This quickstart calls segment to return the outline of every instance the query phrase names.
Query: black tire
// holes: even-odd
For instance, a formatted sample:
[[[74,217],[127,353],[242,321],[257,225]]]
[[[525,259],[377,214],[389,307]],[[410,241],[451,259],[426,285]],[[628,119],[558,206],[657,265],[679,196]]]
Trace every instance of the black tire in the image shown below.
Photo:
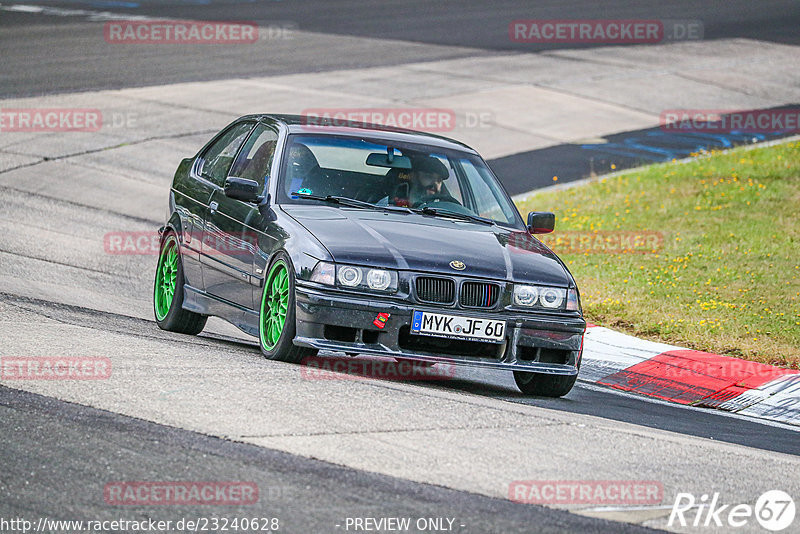
[[[293,341],[296,335],[295,283],[294,269],[288,256],[283,252],[279,252],[273,259],[267,271],[259,305],[259,344],[262,354],[268,359],[292,363],[300,363],[304,358],[313,357],[319,352],[315,349],[293,345]],[[277,342],[269,348],[270,343],[266,340],[263,324],[266,305],[265,300],[275,273],[275,269],[281,265],[285,268],[288,276],[288,300],[285,319]]]
[[[154,281],[154,296],[153,300],[155,320],[159,328],[168,331],[190,335],[198,335],[204,328],[209,317],[183,309],[182,305],[184,298],[184,286],[185,282],[180,253],[180,246],[174,233],[168,232],[162,240]],[[177,253],[177,268],[174,293],[169,307],[169,311],[163,319],[159,319],[156,307],[156,295],[158,280],[158,270],[161,264],[162,254],[167,246],[175,246]]]
[[[573,387],[577,379],[577,375],[569,376],[538,373],[523,371],[514,371],[514,378],[518,387],[524,394],[529,395],[549,397],[560,397],[566,395]]]

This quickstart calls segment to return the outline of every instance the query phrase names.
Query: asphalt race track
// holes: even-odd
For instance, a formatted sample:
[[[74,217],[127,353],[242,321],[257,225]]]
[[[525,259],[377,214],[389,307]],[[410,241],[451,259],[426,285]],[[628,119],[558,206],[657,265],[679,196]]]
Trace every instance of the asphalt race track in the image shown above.
[[[292,40],[275,39],[241,50],[231,45],[209,54],[160,46],[121,51],[95,43],[89,25],[80,14],[30,16],[24,12],[5,11],[0,18],[0,45],[3,51],[2,96],[15,96],[205,80],[331,70],[359,66],[389,66],[406,62],[457,57],[479,50],[487,54],[587,47],[592,45],[526,45],[509,42],[508,22],[518,19],[606,19],[629,18],[703,20],[705,39],[744,38],[791,44],[800,44],[800,4],[791,0],[771,0],[757,3],[740,0],[725,2],[724,10],[715,5],[682,0],[655,4],[645,1],[630,1],[611,6],[583,0],[570,3],[569,9],[556,1],[536,4],[518,0],[494,1],[490,10],[479,0],[415,1],[389,4],[378,0],[333,2],[307,0],[254,2],[240,1],[171,1],[103,2],[79,1],[1,2],[2,6],[20,4],[99,12],[106,10],[126,15],[199,20],[228,20],[255,21],[258,25],[294,28],[317,34],[316,38],[304,36],[301,46]],[[346,55],[337,54],[322,36],[334,34],[380,41],[388,44],[349,48]]]
[[[259,484],[260,498],[257,507],[206,507],[203,515],[279,518],[287,532],[332,532],[349,517],[439,517],[458,518],[456,528],[471,532],[522,532],[535,523],[537,532],[563,532],[569,530],[585,532],[649,532],[649,529],[576,516],[567,512],[525,505],[430,485],[423,485],[377,474],[366,473],[255,446],[244,445],[66,403],[46,397],[0,388],[0,409],[6,431],[2,439],[4,455],[20,459],[13,465],[4,466],[3,517],[24,517],[33,510],[52,519],[65,515],[65,510],[76,509],[75,518],[103,518],[109,510],[102,498],[104,481],[90,475],[99,468],[121,480],[144,480],[156,473],[164,480],[248,480]],[[197,506],[195,507],[126,510],[128,517],[144,516],[157,521],[198,516]],[[30,482],[22,489],[14,483],[22,478]]]
[[[2,381],[0,393],[0,519],[164,519],[256,516],[280,519],[280,532],[346,532],[347,517],[453,518],[454,532],[643,532],[664,527],[676,492],[721,493],[725,503],[754,502],[765,490],[780,489],[800,497],[800,442],[796,427],[654,401],[581,382],[563,399],[524,398],[509,374],[460,370],[452,381],[307,380],[297,366],[263,360],[254,341],[214,318],[198,338],[163,332],[153,323],[150,298],[156,255],[109,255],[102,244],[108,230],[151,231],[161,225],[169,181],[178,158],[190,155],[238,108],[216,108],[210,103],[231,78],[240,88],[268,76],[317,76],[354,69],[383,68],[379,92],[393,76],[401,89],[408,70],[392,75],[394,65],[515,58],[523,52],[581,54],[592,46],[524,48],[508,40],[508,22],[520,18],[633,18],[703,20],[705,41],[750,40],[781,48],[800,44],[800,3],[731,1],[724,4],[624,2],[609,8],[581,0],[566,10],[558,3],[452,1],[402,3],[277,1],[271,2],[174,0],[125,2],[83,1],[0,2],[0,98],[12,100],[47,96],[58,103],[66,93],[97,91],[123,109],[132,101],[150,114],[138,123],[135,143],[123,136],[96,141],[0,137],[0,356],[74,355],[111,357],[112,380],[76,383]],[[602,142],[553,143],[488,156],[499,176],[526,176],[504,184],[513,195],[548,184],[557,172],[567,181],[656,159],[609,152],[615,146],[630,146],[655,130],[636,118]],[[299,32],[294,39],[265,40],[250,47],[220,46],[214,48],[156,45],[120,49],[97,39],[105,11],[126,16],[208,20],[241,20]],[[513,480],[657,480],[665,487],[662,505],[628,510],[521,504],[506,499]],[[259,502],[249,506],[112,506],[104,500],[104,487],[113,481],[251,481],[260,488]],[[165,114],[148,86],[211,81],[215,86],[180,86],[197,93],[198,107],[176,103]],[[766,108],[780,105],[759,93],[756,105]],[[273,96],[266,88],[263,95],[263,112]],[[767,139],[731,139],[732,145]],[[762,532],[756,523],[740,531]],[[141,87],[142,94],[115,92]]]

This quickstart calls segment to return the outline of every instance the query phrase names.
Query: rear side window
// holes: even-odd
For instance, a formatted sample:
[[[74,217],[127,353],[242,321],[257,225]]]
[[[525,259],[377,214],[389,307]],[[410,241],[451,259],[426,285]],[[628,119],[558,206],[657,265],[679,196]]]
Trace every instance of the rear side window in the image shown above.
[[[278,133],[265,125],[259,123],[244,145],[230,171],[229,175],[257,181],[261,187],[268,180],[278,138]]]
[[[203,155],[203,164],[199,173],[204,177],[220,187],[223,187],[225,179],[236,155],[239,148],[245,140],[253,125],[252,123],[242,123],[229,129],[210,146]]]

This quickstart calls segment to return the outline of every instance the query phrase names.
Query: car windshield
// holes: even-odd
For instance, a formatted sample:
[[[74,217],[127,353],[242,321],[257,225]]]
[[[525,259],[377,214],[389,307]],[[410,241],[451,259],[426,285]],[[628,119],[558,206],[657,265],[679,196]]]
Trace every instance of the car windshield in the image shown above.
[[[514,226],[522,225],[518,213],[491,172],[480,157],[469,153],[414,144],[399,144],[387,145],[385,141],[327,135],[291,135],[288,142],[279,191],[282,203],[300,203],[321,202],[320,197],[332,196],[358,200],[379,206],[398,206],[421,210],[425,213],[446,215],[450,213],[480,217],[503,225]]]

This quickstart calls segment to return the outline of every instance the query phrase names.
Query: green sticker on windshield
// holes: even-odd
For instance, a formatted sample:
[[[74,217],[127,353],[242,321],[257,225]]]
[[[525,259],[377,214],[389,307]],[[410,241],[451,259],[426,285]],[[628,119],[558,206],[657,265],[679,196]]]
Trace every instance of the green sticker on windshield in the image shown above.
[[[297,194],[302,195],[312,195],[313,193],[311,189],[305,188],[303,188],[299,190],[298,189]]]

